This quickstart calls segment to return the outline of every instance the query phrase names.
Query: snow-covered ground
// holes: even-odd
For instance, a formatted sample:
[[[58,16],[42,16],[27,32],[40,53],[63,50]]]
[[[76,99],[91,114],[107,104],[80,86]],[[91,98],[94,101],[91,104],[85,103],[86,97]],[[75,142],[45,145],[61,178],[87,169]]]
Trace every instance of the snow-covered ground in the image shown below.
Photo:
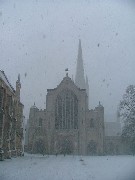
[[[65,156],[60,155],[56,157],[57,156],[30,155],[26,154],[24,157],[14,158],[11,160],[6,160],[2,162],[0,162],[0,180],[135,180],[135,156],[82,156],[84,157],[76,156]]]

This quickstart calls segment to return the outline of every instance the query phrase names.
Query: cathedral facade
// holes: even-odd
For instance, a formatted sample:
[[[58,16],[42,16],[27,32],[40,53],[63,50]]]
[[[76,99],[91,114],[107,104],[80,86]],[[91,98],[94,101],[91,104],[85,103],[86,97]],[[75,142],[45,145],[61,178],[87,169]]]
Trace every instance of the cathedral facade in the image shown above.
[[[53,154],[65,154],[88,155],[99,155],[104,153],[104,141],[105,137],[104,132],[104,107],[100,104],[93,110],[89,110],[89,91],[88,78],[84,79],[84,72],[82,54],[81,41],[79,40],[78,54],[77,63],[75,82],[68,76],[68,72],[61,82],[56,88],[47,90],[46,103],[46,110],[39,110],[35,105],[30,108],[30,111],[28,123],[28,140],[27,144],[28,152],[34,153]]]

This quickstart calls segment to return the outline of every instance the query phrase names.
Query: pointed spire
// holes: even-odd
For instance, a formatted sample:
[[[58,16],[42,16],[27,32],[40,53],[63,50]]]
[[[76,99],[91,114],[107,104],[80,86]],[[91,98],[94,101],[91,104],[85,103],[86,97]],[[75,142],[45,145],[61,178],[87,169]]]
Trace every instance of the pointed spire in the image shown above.
[[[81,44],[81,40],[79,38],[79,42],[78,55],[78,59],[81,57],[82,60],[82,49]]]
[[[87,74],[86,77],[86,90],[88,98],[88,108],[89,106],[89,84]]]
[[[84,71],[83,62],[82,53],[81,40],[79,39],[78,54],[77,61],[76,74],[75,79],[75,83],[79,88],[84,89],[85,89],[85,84]]]
[[[20,74],[18,74],[18,81],[20,84]]]
[[[20,75],[21,74],[18,74],[18,78],[16,82],[16,85],[20,88],[21,88]]]
[[[20,74],[18,74],[18,78],[16,82],[16,95],[18,99],[19,101],[20,99],[20,91],[21,87],[20,78]]]

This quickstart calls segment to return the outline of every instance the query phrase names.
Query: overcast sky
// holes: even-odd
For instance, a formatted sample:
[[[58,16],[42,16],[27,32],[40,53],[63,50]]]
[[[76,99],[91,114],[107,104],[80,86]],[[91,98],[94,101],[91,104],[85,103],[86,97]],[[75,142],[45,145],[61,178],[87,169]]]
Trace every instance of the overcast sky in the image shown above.
[[[78,45],[79,38],[81,39],[82,43],[83,58],[85,71],[85,75],[87,74],[89,80],[90,92],[90,108],[94,108],[100,100],[105,109],[105,121],[115,121],[117,106],[123,95],[127,86],[131,84],[135,84],[135,4],[133,0],[110,0],[85,0],[87,1],[79,0],[74,1],[58,0],[0,0],[0,69],[4,70],[9,80],[14,88],[18,73],[20,73],[22,86],[21,91],[21,100],[25,107],[24,110],[24,115],[28,118],[29,109],[35,102],[37,107],[40,109],[45,109],[46,105],[46,90],[49,88],[55,88],[61,81],[65,75],[65,68],[69,68],[69,77],[75,76]]]

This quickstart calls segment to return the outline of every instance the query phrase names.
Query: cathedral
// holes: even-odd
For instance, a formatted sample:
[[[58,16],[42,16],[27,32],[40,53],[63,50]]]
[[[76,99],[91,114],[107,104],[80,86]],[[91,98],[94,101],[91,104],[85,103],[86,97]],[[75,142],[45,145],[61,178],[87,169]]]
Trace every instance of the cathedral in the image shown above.
[[[104,107],[100,104],[94,109],[89,110],[89,92],[88,77],[85,81],[84,72],[82,54],[81,40],[79,40],[77,63],[75,82],[68,76],[68,71],[61,82],[56,88],[47,90],[46,103],[46,110],[39,110],[35,105],[30,108],[30,111],[28,123],[28,152],[34,153],[53,154],[63,154],[86,155],[90,155],[103,154],[104,148]]]
[[[111,122],[104,122],[104,108],[100,103],[93,109],[89,109],[89,85],[87,75],[85,80],[82,53],[81,40],[79,40],[75,81],[69,77],[68,73],[68,69],[66,69],[66,74],[62,81],[56,88],[47,90],[46,101],[46,109],[40,110],[34,105],[30,109],[29,118],[27,123],[26,144],[26,151],[30,153],[55,154],[91,155],[116,154],[128,154],[129,152],[128,146],[122,142],[121,135],[121,126],[119,120]]]

